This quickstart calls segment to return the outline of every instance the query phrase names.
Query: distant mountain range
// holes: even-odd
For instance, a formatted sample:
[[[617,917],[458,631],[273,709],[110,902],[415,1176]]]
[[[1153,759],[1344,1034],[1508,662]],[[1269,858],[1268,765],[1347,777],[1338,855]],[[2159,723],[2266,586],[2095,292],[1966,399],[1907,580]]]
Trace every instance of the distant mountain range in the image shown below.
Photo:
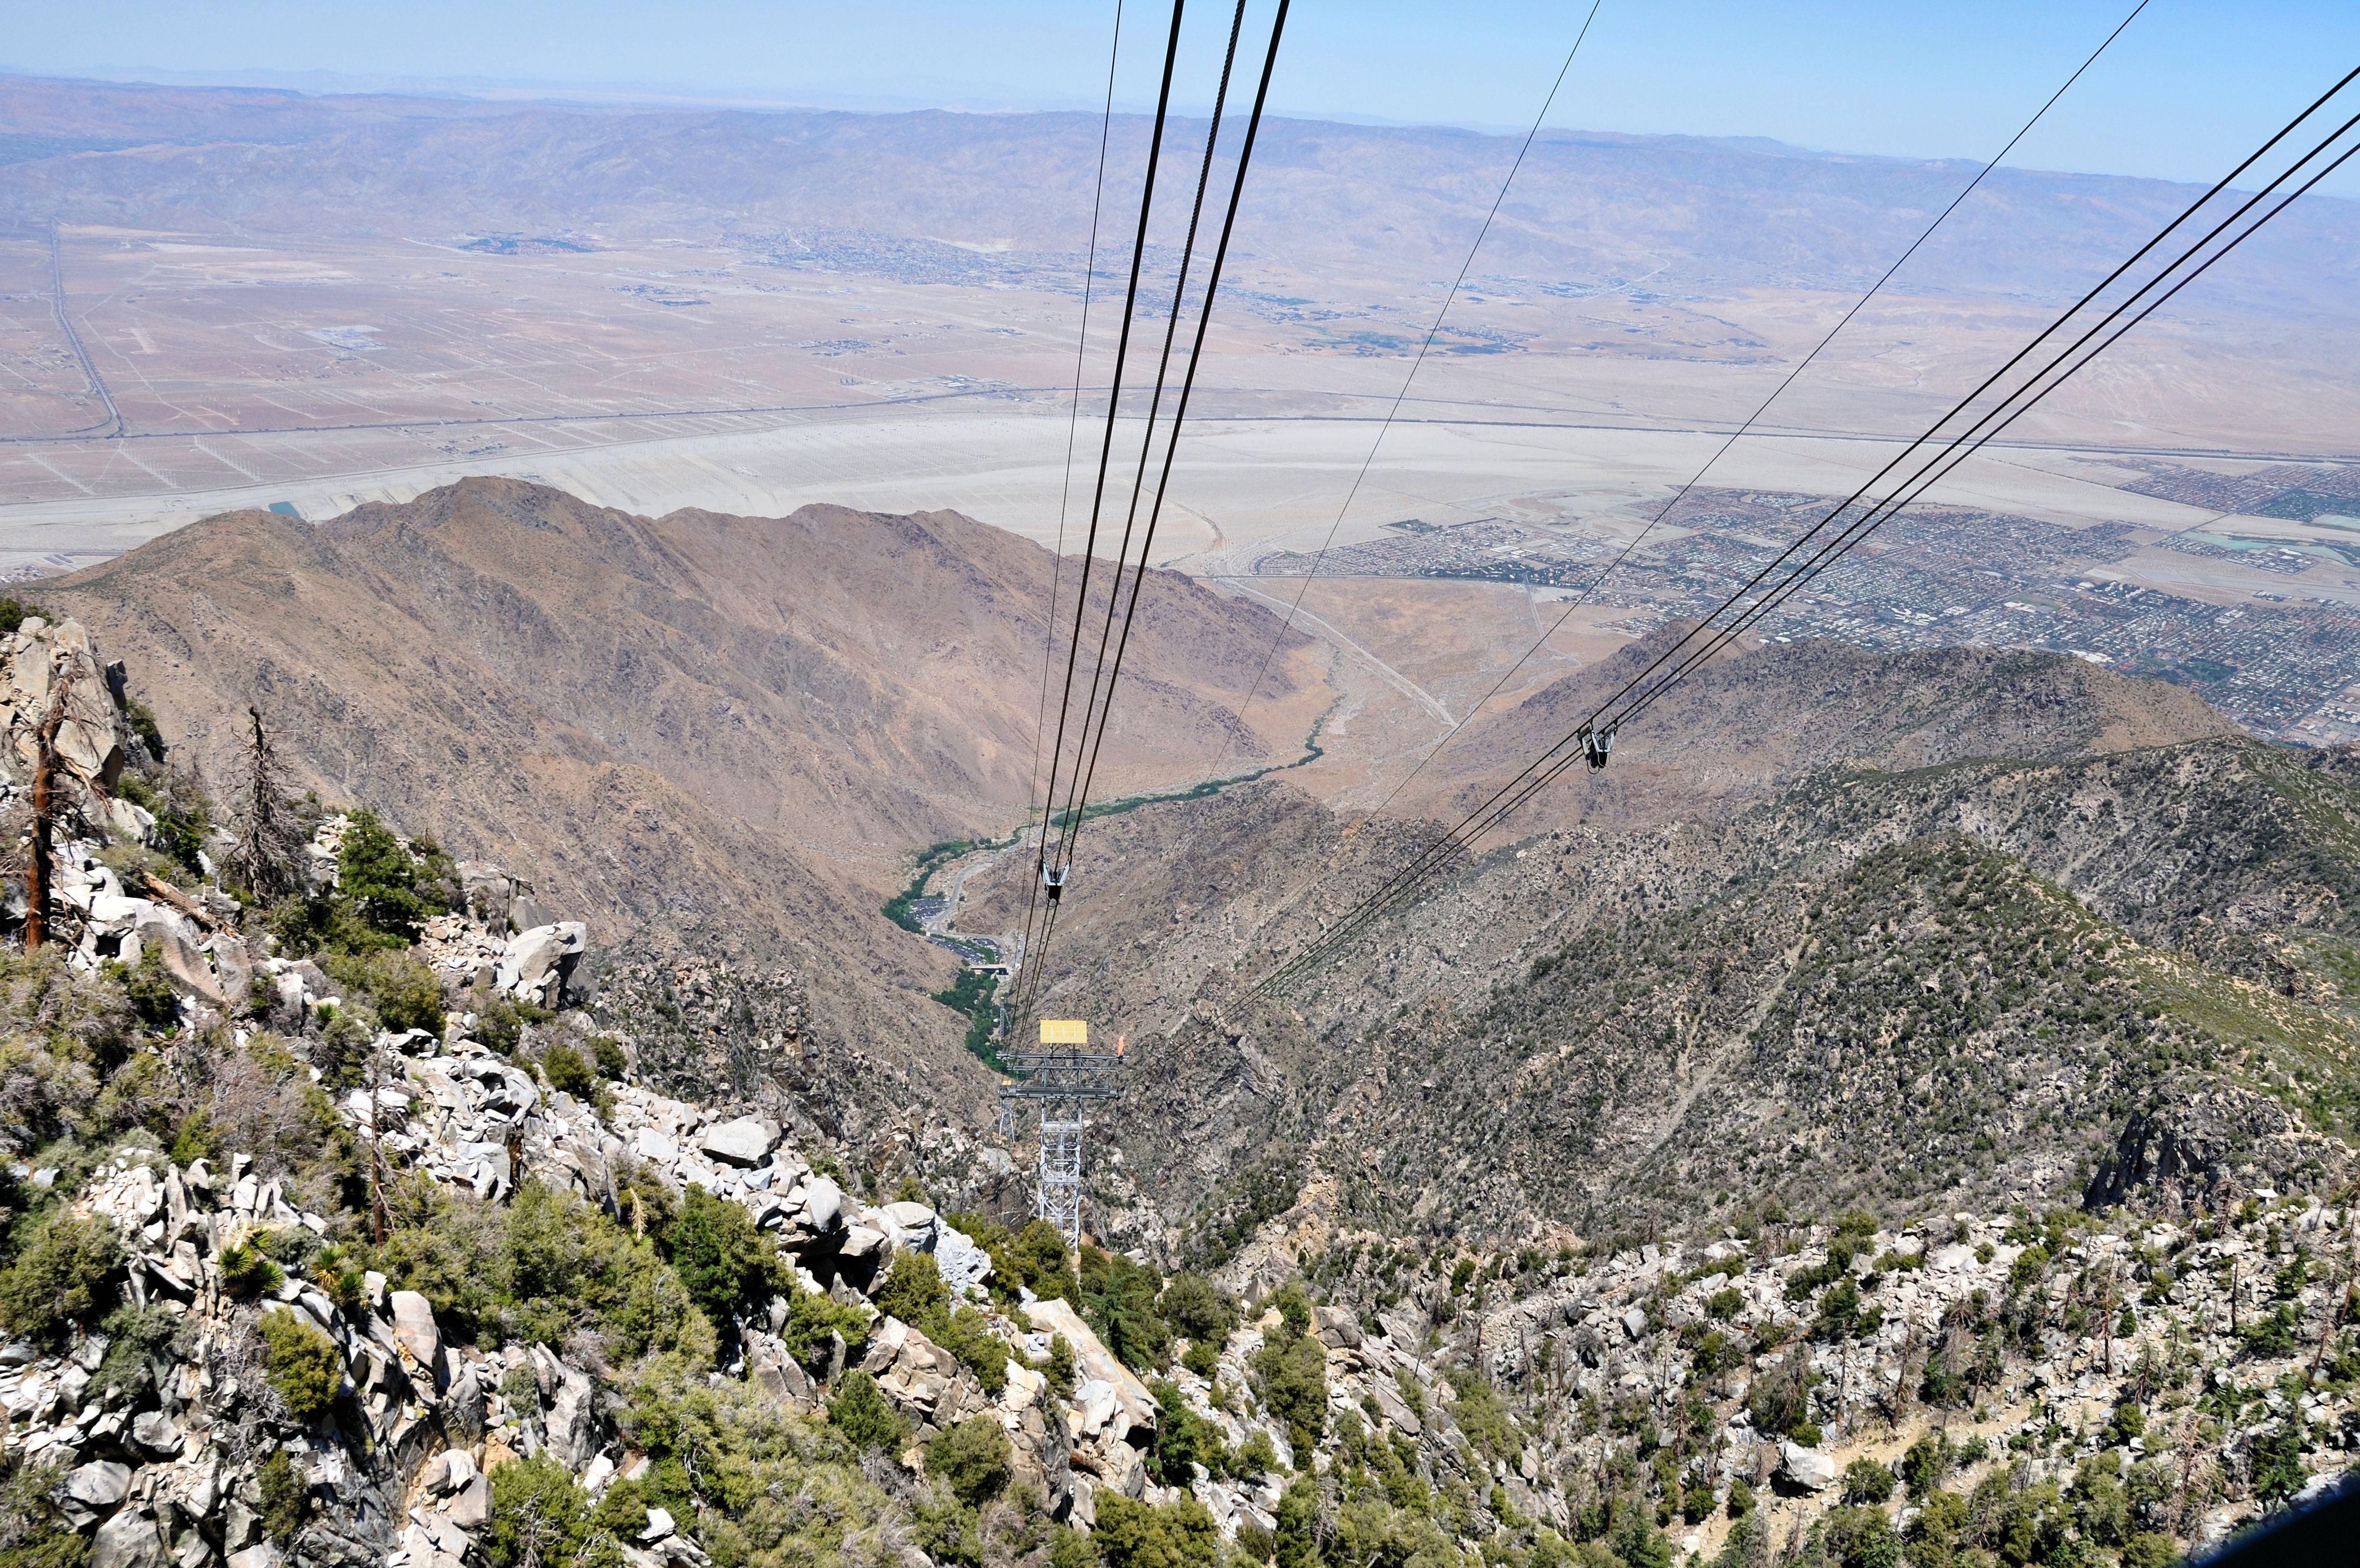
[[[990,248],[1011,266],[1085,247],[1100,126],[1091,114],[634,109],[133,84],[0,76],[0,223],[24,232],[59,222],[226,233],[401,236],[778,236],[845,235]],[[1760,288],[1857,289],[1880,273],[1972,175],[1972,164],[1819,154],[1761,140],[1561,132],[1542,135],[1487,241],[1478,273],[1572,287],[1711,296]],[[1496,192],[1515,142],[1464,130],[1278,120],[1266,126],[1242,221],[1246,260],[1283,252],[1288,264],[1392,285],[1452,271]],[[2049,298],[2092,282],[2189,200],[2197,188],[2156,180],[2005,169],[1994,173],[1898,279],[1900,289]],[[2349,299],[2360,203],[2308,199],[2208,288],[2206,298],[2273,317],[2306,317]],[[1142,162],[1146,119],[1117,117],[1113,166],[1127,171]],[[1175,149],[1201,146],[1203,123],[1177,119],[1168,132]],[[1121,233],[1127,178],[1110,184],[1110,232]]]

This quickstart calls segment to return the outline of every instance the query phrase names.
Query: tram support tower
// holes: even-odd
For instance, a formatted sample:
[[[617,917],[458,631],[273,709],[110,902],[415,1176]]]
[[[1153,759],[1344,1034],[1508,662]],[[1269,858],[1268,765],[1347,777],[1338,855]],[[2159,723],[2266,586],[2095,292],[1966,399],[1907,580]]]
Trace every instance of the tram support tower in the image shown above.
[[[1002,1129],[1012,1132],[1019,1101],[1037,1101],[1040,1114],[1040,1149],[1036,1177],[1035,1216],[1054,1225],[1071,1247],[1078,1249],[1087,1105],[1114,1099],[1120,1094],[1118,1079],[1124,1055],[1120,1037],[1112,1054],[1089,1051],[1086,1021],[1044,1019],[1039,1022],[1039,1045],[1033,1051],[1004,1054],[1003,1061],[1012,1075],[1000,1085]]]

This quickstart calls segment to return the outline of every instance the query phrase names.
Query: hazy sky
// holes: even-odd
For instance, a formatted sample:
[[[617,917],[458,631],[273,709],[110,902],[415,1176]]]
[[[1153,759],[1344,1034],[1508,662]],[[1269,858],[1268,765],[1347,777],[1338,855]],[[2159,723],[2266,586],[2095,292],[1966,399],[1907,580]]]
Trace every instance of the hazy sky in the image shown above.
[[[1095,106],[1103,85],[1113,0],[814,4],[754,0],[464,0],[358,5],[330,0],[20,0],[0,45],[0,64],[15,70],[294,85],[309,89],[519,86],[610,96],[620,87],[698,97],[872,108],[941,106],[984,109]],[[1907,156],[1988,157],[2136,1],[1983,0],[1976,4],[1606,0],[1549,121],[1591,129],[1770,136],[1818,148]],[[2156,0],[2011,161],[2026,166],[2199,180],[2218,175],[2360,59],[2360,4]],[[1507,128],[1530,119],[1588,7],[1572,4],[1298,0],[1273,98],[1287,113]],[[1159,0],[1130,0],[1117,103],[1148,107],[1168,9]],[[1195,103],[1206,102],[1228,5],[1199,0],[1188,11]],[[1275,0],[1252,0],[1250,30]],[[2360,171],[2336,188],[2360,195]]]

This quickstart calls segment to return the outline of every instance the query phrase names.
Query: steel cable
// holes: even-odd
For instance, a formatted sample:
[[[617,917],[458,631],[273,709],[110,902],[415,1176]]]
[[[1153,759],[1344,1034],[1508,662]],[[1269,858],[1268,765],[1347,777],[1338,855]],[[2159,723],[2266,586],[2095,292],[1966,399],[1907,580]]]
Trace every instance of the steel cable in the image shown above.
[[[1120,53],[1123,0],[1116,3],[1085,271],[1081,319],[1076,343],[1076,367],[1067,452],[1065,460],[1049,613],[1044,618],[1044,656],[1028,789],[1028,805],[1039,790],[1042,744],[1047,733],[1046,702],[1054,663],[1054,648],[1057,621],[1055,608],[1060,595],[1064,544],[1069,509],[1074,452],[1076,449],[1089,320],[1094,294],[1096,254],[1099,233],[1111,124],[1111,103]],[[1019,969],[1032,944],[1034,918],[1041,893],[1040,877],[1029,878],[1028,903],[1017,955]],[[1054,803],[1044,797],[1041,808],[1045,817]]]
[[[1253,104],[1244,136],[1194,334],[1181,391],[1167,434],[1164,461],[1109,678],[1095,742],[1090,745],[1087,767],[1076,757],[1081,785],[1070,800],[1059,855],[1068,855],[1087,809],[1088,793],[1128,640],[1148,568],[1146,563],[1168,488],[1173,464],[1218,294],[1267,102],[1291,0],[1278,0]],[[1053,908],[1026,996],[1027,1008],[1043,985],[1055,911]],[[1209,172],[1214,137],[1208,134],[1206,170]],[[1175,286],[1175,321],[1184,291]],[[1115,589],[1120,592],[1121,562],[1118,561]],[[1224,94],[1230,66],[1225,61],[1223,79]],[[1241,27],[1243,5],[1241,0],[1237,19]],[[1230,48],[1233,55],[1237,32],[1233,29]],[[1205,188],[1200,180],[1199,203]]]

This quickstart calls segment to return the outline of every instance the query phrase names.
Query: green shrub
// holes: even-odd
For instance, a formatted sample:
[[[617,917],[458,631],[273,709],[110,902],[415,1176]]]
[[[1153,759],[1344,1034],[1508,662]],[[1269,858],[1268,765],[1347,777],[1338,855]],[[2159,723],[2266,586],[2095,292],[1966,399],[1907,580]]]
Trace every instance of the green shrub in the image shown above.
[[[168,1157],[174,1165],[186,1166],[200,1159],[217,1162],[225,1151],[223,1138],[206,1111],[200,1109],[189,1113],[179,1125]]]
[[[119,985],[136,1017],[149,1029],[167,1029],[178,1022],[179,998],[163,969],[159,948],[145,948],[137,967],[110,960],[102,964],[102,975]]]
[[[1213,1476],[1221,1476],[1231,1470],[1230,1457],[1219,1429],[1196,1416],[1185,1403],[1177,1387],[1160,1378],[1151,1386],[1160,1407],[1154,1443],[1149,1454],[1149,1473],[1163,1485],[1188,1487],[1193,1482],[1192,1465],[1200,1465]]]
[[[1126,1258],[1087,1246],[1082,1248],[1078,1272],[1081,1313],[1118,1359],[1135,1371],[1162,1370],[1170,1361],[1172,1334],[1155,1308],[1163,1281],[1154,1271]]]
[[[619,1083],[627,1077],[628,1068],[627,1052],[621,1042],[611,1036],[595,1036],[589,1041],[597,1072],[601,1076]]]
[[[176,1345],[184,1348],[194,1338],[197,1324],[192,1315],[176,1312],[160,1306],[141,1309],[126,1304],[108,1314],[101,1327],[109,1340],[105,1355],[93,1378],[93,1388],[99,1394],[116,1388],[134,1407],[156,1388],[156,1360],[172,1357]]]
[[[2251,1449],[2254,1495],[2272,1503],[2291,1496],[2308,1481],[2300,1459],[2306,1438],[2305,1425],[2299,1415],[2254,1439]]]
[[[971,1211],[944,1215],[945,1223],[978,1244],[987,1252],[993,1267],[986,1283],[995,1299],[1007,1302],[1017,1301],[1021,1286],[1041,1299],[1073,1299],[1074,1282],[1063,1234],[1043,1221],[1031,1221],[1021,1233],[1012,1233],[987,1216]]]
[[[1280,1313],[1284,1331],[1290,1334],[1302,1335],[1308,1332],[1313,1318],[1312,1304],[1301,1280],[1297,1279],[1289,1280],[1271,1301],[1271,1307]]]
[[[1495,1388],[1480,1373],[1469,1368],[1452,1368],[1447,1374],[1459,1399],[1450,1408],[1450,1417],[1471,1444],[1490,1460],[1512,1460],[1522,1453],[1524,1440]]]
[[[647,1528],[649,1505],[643,1486],[634,1480],[616,1479],[590,1508],[584,1525],[585,1547],[576,1559],[576,1568],[622,1568],[626,1561],[617,1544],[633,1542]]]
[[[477,1020],[473,1031],[474,1038],[491,1051],[504,1057],[512,1055],[521,1039],[523,1023],[531,1021],[511,998],[484,988],[468,993],[464,1010],[473,1011]]]
[[[672,1353],[702,1365],[711,1359],[716,1335],[679,1271],[667,1265],[653,1239],[638,1236],[582,1198],[536,1181],[527,1181],[505,1207],[407,1176],[395,1183],[388,1199],[399,1220],[381,1247],[354,1249],[368,1266],[382,1270],[396,1288],[423,1293],[448,1331],[470,1339],[489,1327],[503,1339],[560,1345],[579,1328],[606,1333],[625,1357]]]
[[[202,849],[213,829],[212,802],[194,777],[177,770],[158,770],[148,779],[126,772],[117,784],[138,780],[132,788],[147,798],[134,801],[154,814],[156,842],[173,864],[166,868],[174,877],[203,877]],[[136,890],[138,878],[131,878],[131,886]]]
[[[1872,1460],[1862,1458],[1852,1461],[1841,1475],[1841,1497],[1846,1504],[1881,1505],[1889,1498],[1895,1487],[1896,1480],[1892,1471]]]
[[[1956,1453],[1943,1433],[1938,1431],[1925,1433],[1913,1443],[1903,1455],[1900,1464],[1901,1475],[1913,1500],[1922,1503],[1936,1491],[1956,1461]]]
[[[1040,1367],[1050,1393],[1059,1399],[1070,1399],[1078,1383],[1076,1354],[1070,1342],[1062,1334],[1053,1334],[1046,1358]]]
[[[1274,1548],[1279,1568],[1316,1568],[1320,1560],[1316,1534],[1319,1499],[1317,1486],[1309,1472],[1309,1455],[1301,1455],[1305,1472],[1284,1489],[1275,1513]],[[1419,1556],[1412,1554],[1412,1561],[1420,1561]]]
[[[1028,1223],[1014,1239],[1013,1258],[1021,1281],[1040,1299],[1074,1299],[1076,1280],[1065,1235],[1048,1222],[1037,1219]]]
[[[680,1213],[680,1198],[664,1180],[627,1159],[615,1171],[621,1214],[635,1235],[641,1234],[662,1246]]]
[[[304,1423],[333,1403],[344,1376],[342,1361],[333,1340],[291,1310],[268,1312],[258,1326],[268,1347],[267,1363],[269,1379],[291,1418]]]
[[[290,1455],[284,1449],[273,1453],[261,1465],[257,1476],[262,1503],[261,1522],[266,1534],[282,1545],[292,1539],[308,1514],[308,1490],[295,1471]]]
[[[727,1324],[755,1302],[770,1299],[780,1268],[774,1242],[759,1229],[744,1205],[715,1197],[701,1188],[691,1184],[683,1193],[679,1218],[670,1225],[665,1240],[672,1264],[695,1303],[717,1327]]]
[[[419,890],[420,864],[372,811],[362,810],[350,814],[339,854],[337,896],[349,903],[360,921],[376,939],[371,945],[405,948],[415,942],[429,910]]]
[[[1809,1372],[1799,1355],[1790,1351],[1781,1366],[1755,1378],[1748,1393],[1747,1406],[1754,1429],[1766,1436],[1792,1435],[1797,1424],[1807,1421],[1809,1388],[1819,1379]]]
[[[1253,1357],[1252,1367],[1264,1407],[1288,1428],[1290,1444],[1299,1466],[1308,1465],[1311,1449],[1325,1429],[1328,1409],[1325,1350],[1316,1338],[1300,1333],[1290,1334],[1283,1323]]]
[[[569,1045],[560,1042],[549,1045],[539,1059],[541,1073],[552,1089],[587,1101],[597,1088],[597,1078],[581,1054]]]
[[[1726,1503],[1727,1512],[1733,1520],[1742,1519],[1754,1508],[1755,1502],[1754,1495],[1750,1486],[1741,1478],[1732,1482]]]
[[[570,1563],[582,1545],[586,1523],[587,1496],[575,1483],[572,1472],[546,1454],[504,1464],[491,1471],[492,1517],[485,1554],[493,1568],[519,1568],[525,1563],[559,1564]]]
[[[995,1416],[986,1413],[958,1423],[934,1439],[924,1451],[927,1473],[947,1485],[959,1502],[975,1508],[1003,1492],[1012,1477],[1010,1443],[1005,1430]]]
[[[951,1353],[975,1375],[985,1392],[996,1399],[1006,1388],[1008,1366],[1012,1355],[1008,1344],[999,1336],[984,1314],[968,1307],[955,1307],[941,1321],[927,1327],[928,1337]]]
[[[1202,1568],[1219,1560],[1220,1530],[1207,1508],[1191,1497],[1164,1507],[1136,1502],[1109,1488],[1098,1494],[1097,1520],[1093,1534],[1105,1568]]]
[[[2240,1333],[2246,1355],[2264,1359],[2282,1358],[2292,1354],[2297,1343],[2296,1332],[2298,1325],[2292,1310],[2286,1302],[2279,1302],[2270,1312],[2248,1323]]]
[[[32,601],[21,601],[12,595],[0,598],[0,635],[14,636],[27,617],[38,617],[51,625],[57,624],[49,611]]]
[[[115,1273],[123,1261],[123,1250],[112,1223],[94,1217],[77,1217],[59,1209],[40,1224],[16,1260],[0,1274],[0,1322],[12,1333],[43,1344],[57,1344],[67,1323],[91,1320],[108,1312],[115,1299]]]
[[[627,1357],[672,1353],[696,1366],[709,1365],[717,1352],[717,1336],[708,1318],[696,1305],[675,1270],[656,1266],[652,1258],[645,1258],[627,1272],[621,1302],[604,1313],[605,1323],[617,1335],[617,1346]]]
[[[350,998],[367,997],[383,1029],[390,1030],[423,1029],[439,1038],[444,1029],[444,996],[432,968],[399,951],[382,950],[360,954],[332,956],[324,967]]]
[[[829,1421],[858,1452],[879,1448],[890,1454],[898,1453],[906,1437],[905,1424],[869,1373],[856,1369],[846,1374],[834,1399],[829,1403]]]
[[[901,1320],[951,1354],[972,1371],[986,1392],[995,1397],[1004,1389],[1010,1350],[979,1312],[952,1304],[933,1255],[907,1251],[898,1257],[886,1279],[872,1291],[871,1301],[881,1313]]]
[[[923,1330],[927,1322],[938,1319],[948,1308],[948,1291],[940,1276],[937,1261],[929,1254],[905,1250],[896,1258],[886,1278],[870,1293],[871,1303],[882,1313]]]
[[[1236,1304],[1207,1279],[1197,1274],[1185,1273],[1173,1278],[1156,1302],[1156,1310],[1173,1332],[1193,1342],[1211,1343],[1217,1351],[1238,1324]]]
[[[1844,1568],[1899,1568],[1903,1545],[1885,1513],[1880,1508],[1846,1506],[1832,1509],[1823,1521],[1828,1559]]]
[[[160,727],[153,711],[144,701],[135,698],[128,701],[126,707],[126,717],[129,726],[138,737],[151,757],[159,761],[167,756],[167,747],[160,732]],[[0,615],[0,622],[5,622],[5,615]]]
[[[815,1367],[832,1347],[832,1335],[841,1335],[846,1343],[847,1358],[857,1360],[863,1351],[869,1331],[869,1320],[858,1308],[840,1303],[823,1292],[803,1289],[799,1282],[789,1280],[784,1288],[790,1302],[789,1319],[780,1337],[791,1355],[806,1367]]]
[[[25,1463],[18,1453],[0,1457],[0,1568],[85,1568],[92,1552],[92,1538],[77,1531],[60,1511],[55,1496],[59,1473],[49,1465]]]

